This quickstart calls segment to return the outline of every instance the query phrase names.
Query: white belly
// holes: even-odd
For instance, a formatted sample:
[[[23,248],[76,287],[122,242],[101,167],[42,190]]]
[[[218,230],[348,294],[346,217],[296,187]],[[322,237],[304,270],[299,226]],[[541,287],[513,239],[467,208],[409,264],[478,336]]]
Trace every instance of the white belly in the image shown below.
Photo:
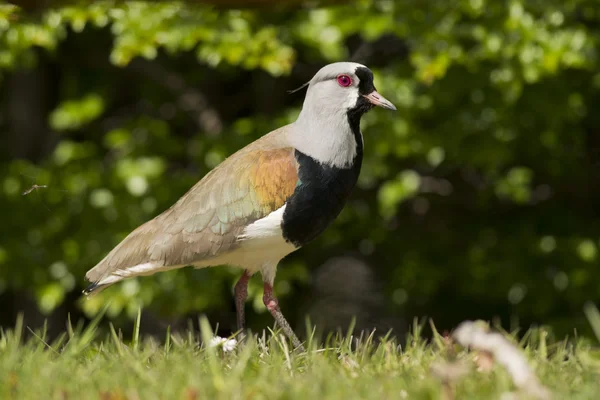
[[[281,223],[286,205],[284,206],[248,226],[239,237],[239,245],[234,250],[207,260],[204,260],[193,265],[199,268],[218,265],[228,265],[240,267],[245,269],[252,273],[261,272],[265,281],[273,282],[277,265],[281,259],[297,249],[294,245],[285,241],[282,234]]]

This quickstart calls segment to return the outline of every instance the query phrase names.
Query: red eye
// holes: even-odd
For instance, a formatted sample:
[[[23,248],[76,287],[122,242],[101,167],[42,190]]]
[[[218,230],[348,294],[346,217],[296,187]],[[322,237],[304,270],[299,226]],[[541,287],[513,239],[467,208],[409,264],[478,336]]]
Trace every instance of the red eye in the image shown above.
[[[351,85],[352,84],[352,80],[349,75],[342,74],[337,77],[337,81],[339,85],[343,87],[347,87]]]

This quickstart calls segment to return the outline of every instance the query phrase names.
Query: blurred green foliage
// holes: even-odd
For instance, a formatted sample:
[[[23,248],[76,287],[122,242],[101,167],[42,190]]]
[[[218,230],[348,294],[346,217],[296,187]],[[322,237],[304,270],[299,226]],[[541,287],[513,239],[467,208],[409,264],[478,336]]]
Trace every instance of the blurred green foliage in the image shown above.
[[[312,245],[285,260],[279,272],[276,289],[283,299],[308,283],[308,271],[334,254],[355,250],[368,259],[384,282],[391,310],[436,316],[440,326],[470,316],[517,315],[528,321],[544,321],[567,331],[582,321],[581,304],[599,298],[600,145],[596,107],[600,107],[600,8],[595,2],[582,0],[529,0],[500,2],[487,0],[425,1],[362,0],[347,6],[316,9],[218,11],[213,8],[176,2],[95,2],[89,5],[66,6],[28,15],[12,5],[0,5],[0,78],[6,104],[11,93],[5,84],[19,71],[50,64],[60,69],[56,103],[45,118],[54,140],[50,150],[37,160],[11,156],[10,138],[20,134],[11,127],[10,107],[4,107],[0,125],[4,139],[0,169],[0,290],[31,290],[42,310],[49,312],[83,286],[83,274],[132,229],[169,206],[205,173],[237,149],[278,126],[293,121],[301,105],[299,96],[290,96],[265,108],[251,108],[254,102],[268,103],[328,62],[348,59],[366,49],[379,48],[361,60],[374,69],[377,88],[399,108],[398,114],[373,111],[362,120],[367,153],[357,191],[335,225]],[[239,272],[222,268],[193,271],[188,269],[125,282],[80,305],[91,316],[111,297],[109,315],[134,314],[141,304],[164,314],[177,315],[208,308],[229,307],[228,292]],[[205,87],[203,103],[172,99],[181,85],[160,83],[161,74],[134,78],[136,57],[161,65],[181,79],[183,87]],[[206,124],[189,122],[208,107],[220,114],[223,128],[211,131]],[[254,280],[250,289],[256,311],[262,310],[259,282]],[[21,193],[34,184],[49,186],[22,197]],[[377,44],[394,37],[389,47]]]

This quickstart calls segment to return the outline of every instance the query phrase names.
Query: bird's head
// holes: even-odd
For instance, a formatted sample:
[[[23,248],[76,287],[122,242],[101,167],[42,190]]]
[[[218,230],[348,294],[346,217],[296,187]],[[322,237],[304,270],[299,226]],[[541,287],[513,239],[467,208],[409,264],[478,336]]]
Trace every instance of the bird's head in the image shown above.
[[[310,81],[303,86],[308,88],[301,112],[291,130],[290,139],[293,146],[298,150],[324,164],[342,168],[346,168],[361,160],[363,141],[360,129],[360,120],[362,115],[376,106],[396,110],[395,106],[376,91],[371,70],[361,64],[349,62],[338,62],[327,65],[320,69]]]
[[[370,69],[361,64],[349,62],[338,62],[327,65],[320,69],[308,83],[308,90],[306,95],[305,106],[309,103],[327,112],[343,112],[354,111],[361,115],[375,106],[396,110],[394,105],[377,92],[373,80],[373,74]]]

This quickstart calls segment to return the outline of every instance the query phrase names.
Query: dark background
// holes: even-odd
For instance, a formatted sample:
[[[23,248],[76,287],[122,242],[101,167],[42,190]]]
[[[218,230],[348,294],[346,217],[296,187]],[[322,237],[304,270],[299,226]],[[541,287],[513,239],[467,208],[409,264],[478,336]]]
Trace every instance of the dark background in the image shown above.
[[[600,7],[592,1],[372,1],[311,3],[262,1],[240,10],[241,1],[172,3],[164,2],[95,2],[91,5],[50,1],[0,5],[0,326],[13,326],[18,312],[24,312],[28,325],[39,325],[47,318],[52,333],[64,330],[65,321],[92,318],[108,303],[106,319],[127,330],[139,307],[144,307],[143,330],[161,334],[170,323],[177,330],[204,312],[226,334],[236,325],[231,290],[241,271],[229,268],[187,269],[122,282],[90,300],[82,300],[83,275],[131,230],[162,211],[226,156],[273,129],[296,119],[304,93],[287,94],[329,62],[353,59],[373,69],[378,90],[398,107],[398,113],[375,109],[362,120],[367,154],[358,186],[338,221],[319,239],[282,261],[275,286],[285,314],[301,332],[306,312],[323,328],[346,327],[352,315],[357,315],[358,327],[400,332],[416,317],[430,316],[443,331],[468,318],[498,319],[506,329],[541,324],[550,326],[557,335],[590,333],[582,308],[586,301],[599,300],[600,178],[600,75],[599,70]],[[248,307],[250,326],[257,330],[273,323],[263,306],[260,278],[252,279]],[[46,186],[22,195],[35,184]]]

